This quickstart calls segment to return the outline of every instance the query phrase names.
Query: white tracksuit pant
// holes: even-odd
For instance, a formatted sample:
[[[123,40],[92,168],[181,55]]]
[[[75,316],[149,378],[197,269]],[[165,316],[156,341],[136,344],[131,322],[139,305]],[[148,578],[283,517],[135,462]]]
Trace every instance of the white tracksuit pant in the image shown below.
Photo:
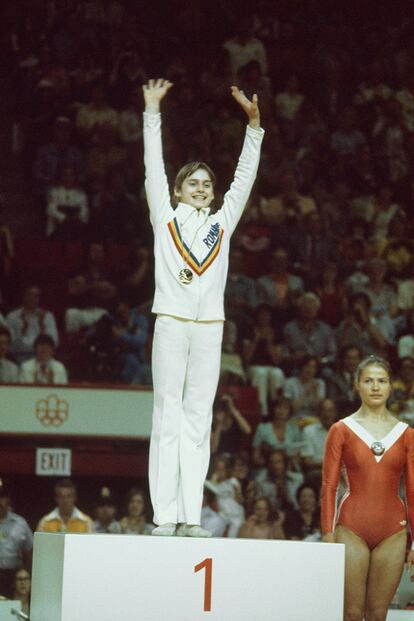
[[[154,510],[154,523],[159,524],[185,522],[189,524],[200,524],[203,493],[203,487],[209,464],[212,409],[219,377],[223,326],[223,321],[198,322],[165,315],[158,315],[155,324],[152,358],[154,393],[154,406],[149,461],[149,478],[151,498]]]

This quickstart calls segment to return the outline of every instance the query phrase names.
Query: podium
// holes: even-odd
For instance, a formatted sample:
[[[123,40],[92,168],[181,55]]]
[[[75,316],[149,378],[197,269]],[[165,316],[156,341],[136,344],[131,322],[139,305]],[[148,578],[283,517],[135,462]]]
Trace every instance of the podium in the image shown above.
[[[0,600],[0,621],[18,621],[19,618],[18,613],[21,609],[21,602],[18,600]]]
[[[214,538],[210,539],[116,535],[36,534],[34,538],[34,555],[32,584],[31,621],[115,621],[302,621],[343,621],[344,545],[306,542]]]

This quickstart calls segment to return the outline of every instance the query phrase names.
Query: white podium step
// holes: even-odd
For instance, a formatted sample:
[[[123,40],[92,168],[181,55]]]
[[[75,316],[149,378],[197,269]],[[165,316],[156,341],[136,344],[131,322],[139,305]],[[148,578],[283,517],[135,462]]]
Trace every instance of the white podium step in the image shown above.
[[[35,533],[31,621],[141,621],[304,621],[343,621],[344,545],[331,544],[239,539],[193,539],[189,538],[113,535],[58,535]]]

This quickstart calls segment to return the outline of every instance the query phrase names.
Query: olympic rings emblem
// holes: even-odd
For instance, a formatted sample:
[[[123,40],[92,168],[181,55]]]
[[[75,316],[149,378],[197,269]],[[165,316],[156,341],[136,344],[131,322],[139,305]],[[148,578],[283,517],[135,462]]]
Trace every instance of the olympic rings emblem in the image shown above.
[[[35,410],[38,420],[45,426],[50,426],[59,427],[66,421],[69,415],[69,406],[67,401],[59,399],[57,395],[51,394],[46,397],[46,399],[37,400]]]

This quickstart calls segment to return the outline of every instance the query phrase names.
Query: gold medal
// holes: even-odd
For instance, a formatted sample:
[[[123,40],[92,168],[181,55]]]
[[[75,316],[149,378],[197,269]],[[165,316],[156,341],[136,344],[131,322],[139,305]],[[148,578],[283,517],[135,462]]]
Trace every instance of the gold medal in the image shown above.
[[[193,274],[191,270],[188,268],[183,268],[179,273],[179,279],[182,284],[190,284],[193,278]]]
[[[385,447],[382,442],[378,441],[374,441],[376,442],[373,442],[370,448],[371,448],[371,450],[375,456],[382,456],[385,451]]]

